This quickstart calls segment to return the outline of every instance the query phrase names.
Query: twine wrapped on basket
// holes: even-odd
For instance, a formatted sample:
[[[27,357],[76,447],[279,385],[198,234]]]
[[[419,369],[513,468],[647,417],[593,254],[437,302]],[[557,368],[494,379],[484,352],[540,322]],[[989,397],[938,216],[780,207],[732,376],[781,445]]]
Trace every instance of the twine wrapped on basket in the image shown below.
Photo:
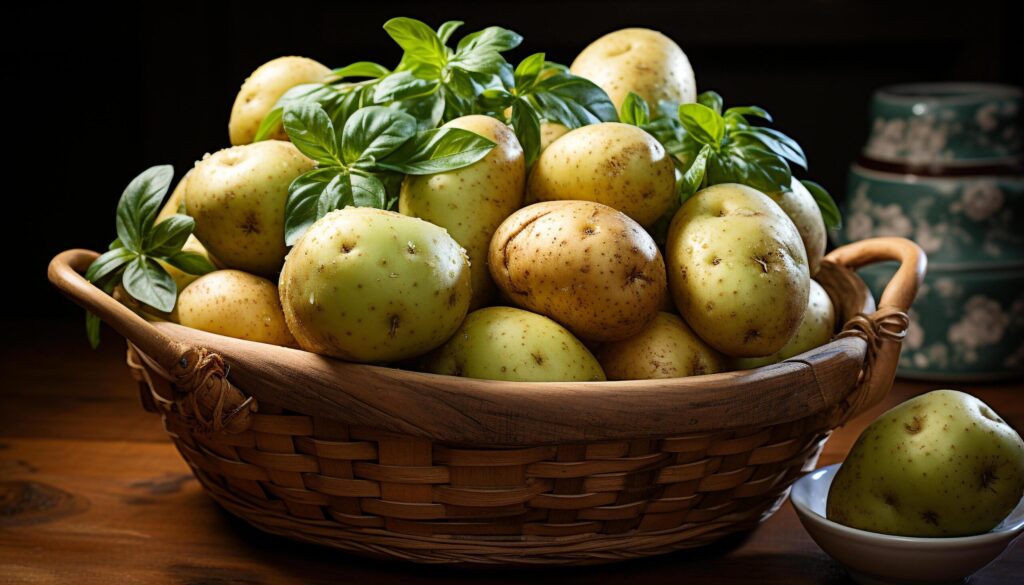
[[[832,298],[842,326],[831,343],[778,364],[753,370],[677,379],[616,382],[524,383],[466,379],[342,362],[302,351],[223,337],[164,322],[147,322],[80,276],[97,254],[83,250],[64,251],[50,262],[49,278],[65,295],[100,317],[128,339],[128,364],[139,382],[144,407],[162,415],[167,432],[208,493],[225,508],[261,530],[364,555],[426,563],[511,564],[591,564],[659,554],[705,544],[735,532],[752,529],[781,506],[793,481],[814,466],[829,431],[882,399],[891,386],[910,307],[924,274],[926,258],[916,244],[899,238],[876,238],[845,246],[829,254],[816,277]],[[854,270],[864,265],[889,259],[902,263],[877,305]]]

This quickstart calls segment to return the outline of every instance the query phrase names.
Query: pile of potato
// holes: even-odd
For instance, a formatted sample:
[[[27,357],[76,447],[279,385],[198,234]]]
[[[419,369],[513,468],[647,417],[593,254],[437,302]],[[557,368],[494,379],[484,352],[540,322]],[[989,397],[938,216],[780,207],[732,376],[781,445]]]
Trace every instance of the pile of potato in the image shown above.
[[[166,317],[187,326],[239,338],[299,348],[353,362],[394,364],[440,374],[502,380],[545,381],[670,378],[749,368],[780,361],[828,342],[836,325],[832,302],[812,277],[825,249],[825,228],[817,204],[797,180],[789,192],[763,193],[741,184],[719,184],[700,191],[675,211],[663,247],[647,231],[678,206],[676,164],[659,141],[637,126],[605,121],[571,130],[551,121],[542,124],[543,150],[530,169],[515,133],[499,119],[481,115],[462,116],[446,124],[486,136],[497,145],[480,161],[453,171],[404,178],[396,211],[354,207],[332,211],[312,225],[290,249],[285,245],[285,210],[290,182],[316,166],[279,132],[270,140],[252,142],[264,117],[286,90],[300,83],[324,80],[331,70],[306,58],[286,57],[264,64],[245,81],[232,110],[229,128],[232,147],[203,158],[178,184],[163,213],[183,212],[195,219],[195,231],[186,249],[203,253],[221,269],[197,278],[167,266],[181,291],[175,311]],[[664,99],[693,103],[697,85],[686,54],[670,39],[649,29],[625,29],[600,38],[580,53],[570,70],[597,83],[620,109],[630,91],[654,104]]]

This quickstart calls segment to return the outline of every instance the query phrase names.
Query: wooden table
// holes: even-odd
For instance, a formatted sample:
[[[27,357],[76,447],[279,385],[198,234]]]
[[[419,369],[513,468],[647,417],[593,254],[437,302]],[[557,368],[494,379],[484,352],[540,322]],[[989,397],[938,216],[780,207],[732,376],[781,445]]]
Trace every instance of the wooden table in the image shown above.
[[[753,534],[704,548],[656,558],[594,568],[490,571],[425,567],[366,560],[260,533],[221,510],[204,493],[164,434],[159,419],[139,407],[135,385],[123,363],[125,344],[107,329],[101,349],[89,350],[80,323],[8,323],[6,333],[18,342],[7,342],[0,357],[0,520],[0,583],[156,583],[230,585],[277,583],[535,583],[636,585],[654,583],[850,583],[842,568],[825,555],[806,534],[788,503]],[[861,430],[883,410],[914,395],[944,385],[898,382],[883,404],[834,433],[819,462],[824,466],[841,460]],[[1016,428],[1024,430],[1024,383],[997,385],[959,385],[991,405]],[[1019,541],[997,561],[975,576],[971,585],[1019,582],[1024,572],[1024,545]]]

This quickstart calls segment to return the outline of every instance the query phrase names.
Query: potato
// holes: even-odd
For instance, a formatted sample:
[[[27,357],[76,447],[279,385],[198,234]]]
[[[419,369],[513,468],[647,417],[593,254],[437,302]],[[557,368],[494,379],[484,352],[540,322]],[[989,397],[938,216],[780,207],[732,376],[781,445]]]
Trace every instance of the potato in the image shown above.
[[[257,143],[229,148],[207,156],[195,166],[185,187],[186,212],[196,220],[195,234],[213,255],[228,267],[269,277],[275,276],[280,268],[287,250],[284,238],[284,218],[289,184],[299,175],[313,168],[314,162],[303,155],[290,142],[265,141]]]
[[[808,304],[810,280],[804,248],[796,227],[779,206],[761,192],[740,184],[720,184],[702,190],[686,201],[674,217],[667,236],[666,251],[669,286],[679,312],[694,331],[715,349],[731,357],[753,357],[769,355],[781,349],[797,330]]]
[[[768,194],[786,213],[794,223],[798,230],[804,245],[808,260],[809,269],[812,276],[818,271],[825,252],[827,241],[826,227],[820,210],[812,195],[800,181],[793,178],[791,184],[791,191],[782,191]]]
[[[635,126],[618,123],[602,123],[582,127],[568,132],[543,151],[531,171],[527,186],[530,198],[537,201],[570,200],[594,201],[614,208],[624,213],[643,226],[650,226],[669,209],[676,197],[674,164],[662,145],[652,136]]]
[[[736,370],[751,369],[780,362],[825,344],[831,340],[835,327],[836,316],[833,304],[826,291],[815,281],[811,280],[807,307],[797,330],[782,349],[770,356],[750,358],[732,358],[731,369]]]
[[[291,56],[277,58],[260,66],[245,80],[233,104],[229,124],[229,137],[232,145],[251,144],[264,118],[274,107],[279,98],[289,89],[300,84],[322,82],[330,75],[331,70],[317,61],[302,57]],[[270,138],[280,140],[289,140],[286,134],[280,126]]]
[[[562,136],[569,132],[569,129],[565,126],[556,122],[542,122],[540,126],[541,133],[540,137],[541,139],[540,148],[541,152]]]
[[[548,316],[562,324],[580,338],[590,341],[610,341],[627,338],[640,332],[656,315],[666,290],[664,262],[656,245],[644,229],[624,214],[599,203],[583,201],[550,201],[527,206],[509,217],[497,230],[490,246],[490,269],[495,281],[505,294],[519,306]]]
[[[618,110],[630,91],[642,97],[651,107],[652,113],[656,113],[658,104],[662,99],[684,103],[695,102],[697,94],[694,72],[686,55],[673,40],[657,31],[640,28],[628,28],[609,33],[594,41],[577,56],[570,68],[570,73],[587,78],[605,90]]]
[[[458,327],[467,313],[471,294],[469,262],[464,251],[444,229],[422,220],[397,213],[369,208],[347,207],[331,212],[313,224],[294,246],[287,258],[279,282],[282,303],[289,328],[303,349],[356,362],[387,362],[420,356],[444,343]]]
[[[231,337],[284,346],[297,346],[287,327],[279,299],[277,287],[270,280],[237,270],[218,270],[199,277],[180,293],[176,308],[178,321],[181,325]]]
[[[547,317],[512,307],[488,307],[470,313],[451,339],[424,360],[424,370],[434,373],[485,379],[534,382],[575,381],[604,381],[605,377],[600,365],[588,349],[567,330]]]
[[[471,264],[472,292],[470,310],[486,305],[494,295],[495,288],[487,266],[488,247],[492,236],[503,220],[522,206],[525,184],[525,160],[523,150],[511,129],[501,122],[488,116],[473,115],[458,118],[444,125],[474,132],[495,142],[496,146],[481,160],[467,167],[448,172],[418,176],[409,175],[403,182],[399,201],[399,211],[403,214],[421,218],[446,229],[451,236],[466,249]]]
[[[715,373],[723,370],[723,357],[702,340],[689,328],[681,318],[673,314],[661,312],[649,326],[636,335],[626,339],[602,345],[595,353],[609,380],[626,380],[672,378]]]

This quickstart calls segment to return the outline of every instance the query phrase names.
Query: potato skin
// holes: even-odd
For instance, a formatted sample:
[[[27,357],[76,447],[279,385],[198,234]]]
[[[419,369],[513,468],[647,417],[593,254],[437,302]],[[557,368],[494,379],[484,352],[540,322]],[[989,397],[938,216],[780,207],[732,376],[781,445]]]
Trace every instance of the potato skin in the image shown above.
[[[599,363],[587,348],[565,328],[547,317],[512,307],[487,307],[470,313],[452,337],[424,360],[424,371],[441,374],[483,379],[534,382],[577,381],[604,381],[605,376]]]
[[[540,126],[541,136],[540,151],[543,151],[562,136],[569,132],[569,129],[565,126],[556,122],[542,122]]]
[[[635,336],[619,341],[604,344],[595,352],[609,380],[627,380],[673,378],[715,373],[723,370],[723,357],[695,334],[679,316],[661,311],[649,326]]]
[[[483,159],[469,166],[449,172],[418,176],[409,175],[403,182],[399,202],[399,213],[420,218],[446,229],[455,240],[465,248],[471,264],[470,269],[473,291],[470,310],[486,305],[494,297],[495,287],[487,267],[488,249],[491,238],[503,220],[522,206],[525,186],[525,159],[523,150],[511,129],[496,119],[481,115],[459,117],[444,125],[474,132],[492,140],[497,144]]]
[[[195,234],[211,253],[228,267],[268,277],[274,277],[280,268],[287,250],[284,239],[284,218],[289,184],[298,176],[314,167],[314,162],[303,155],[291,143],[273,140],[225,149],[206,157],[196,165],[189,177],[185,192],[186,212],[196,220]]]
[[[796,227],[777,204],[761,192],[740,184],[720,184],[702,190],[686,201],[672,220],[666,244],[667,266],[670,290],[681,315],[698,335],[718,351],[733,357],[755,357],[769,355],[781,349],[796,331],[808,304],[809,278],[806,255]]]
[[[304,57],[288,56],[274,59],[260,66],[246,79],[237,95],[232,108],[229,124],[229,137],[232,145],[240,145],[252,143],[265,116],[271,111],[278,100],[286,91],[297,85],[324,81],[332,71],[317,61]],[[282,127],[269,137],[278,140],[289,140]]]
[[[818,270],[824,255],[827,243],[827,236],[825,224],[819,208],[812,195],[800,181],[794,178],[791,184],[791,191],[782,191],[768,194],[786,213],[794,223],[799,232],[806,251],[810,273],[812,277]]]
[[[645,227],[651,225],[669,209],[676,197],[675,182],[675,169],[670,156],[656,139],[643,130],[634,126],[620,123],[602,123],[582,127],[568,132],[543,151],[531,171],[527,186],[529,199],[540,201],[565,200],[581,200],[598,202],[621,211]]]
[[[654,112],[660,100],[668,100],[683,103],[695,102],[697,94],[695,77],[691,64],[683,51],[672,39],[657,31],[641,28],[628,28],[609,33],[594,41],[577,56],[570,68],[571,73],[587,78],[604,89],[619,111],[630,90],[645,99]]]
[[[831,340],[835,327],[836,316],[833,304],[826,291],[815,281],[811,279],[807,307],[797,330],[782,349],[770,356],[750,358],[731,358],[730,369],[735,370],[751,369],[780,362],[825,344]]]
[[[469,263],[464,250],[444,229],[422,220],[397,213],[369,208],[348,207],[330,213],[312,225],[291,250],[281,273],[279,284],[282,305],[289,328],[303,349],[356,362],[372,363],[393,361],[415,357],[442,345],[458,327],[467,313],[471,294]]]
[[[228,269],[215,271],[199,277],[180,293],[176,308],[177,320],[181,325],[227,336],[276,345],[296,347],[296,342],[287,328],[279,300],[277,287],[267,279],[240,271]]]
[[[612,341],[632,336],[641,331],[656,315],[666,289],[665,267],[659,250],[645,230],[627,216],[607,206],[588,201],[552,201],[533,204],[514,213],[497,230],[490,246],[490,270],[499,287],[517,306],[551,317],[582,339],[589,341]]]

